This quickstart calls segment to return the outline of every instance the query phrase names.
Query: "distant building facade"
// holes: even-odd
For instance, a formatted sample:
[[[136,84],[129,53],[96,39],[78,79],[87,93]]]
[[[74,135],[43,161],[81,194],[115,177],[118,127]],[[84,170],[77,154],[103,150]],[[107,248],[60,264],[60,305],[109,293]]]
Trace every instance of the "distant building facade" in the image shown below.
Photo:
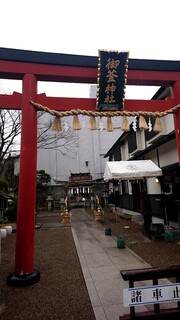
[[[90,172],[93,180],[103,178],[106,160],[104,156],[121,134],[120,124],[117,119],[113,119],[114,131],[111,132],[107,132],[106,127],[106,118],[98,118],[99,128],[98,130],[92,130],[88,128],[88,117],[83,116],[79,116],[80,121],[82,129],[80,130],[74,130],[73,134],[75,142],[73,144],[73,152],[62,152],[57,150],[55,143],[50,150],[38,148],[37,171],[42,169],[49,173],[52,179],[51,183],[54,184],[54,181],[68,181],[71,172],[76,173],[86,172]],[[94,84],[94,86],[90,86],[90,90],[89,95],[92,99],[96,97],[96,92],[97,88]],[[72,128],[72,117],[68,117],[64,120],[68,123],[69,128]],[[54,131],[54,135],[56,134]]]

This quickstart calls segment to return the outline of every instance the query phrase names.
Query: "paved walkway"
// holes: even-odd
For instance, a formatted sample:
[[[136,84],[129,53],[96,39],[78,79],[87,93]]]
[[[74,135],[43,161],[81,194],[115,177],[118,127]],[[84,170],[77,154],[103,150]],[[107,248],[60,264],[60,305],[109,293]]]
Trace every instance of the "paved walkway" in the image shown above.
[[[117,243],[116,238],[110,236],[106,236],[104,229],[83,210],[78,208],[72,211],[72,219],[71,224],[74,238],[83,272],[93,308],[97,320],[119,320],[119,316],[129,312],[129,308],[125,308],[123,305],[123,289],[129,286],[121,277],[120,270],[148,267],[150,266],[129,249],[125,248],[121,249],[117,248]],[[145,310],[147,309],[143,306],[137,310]]]

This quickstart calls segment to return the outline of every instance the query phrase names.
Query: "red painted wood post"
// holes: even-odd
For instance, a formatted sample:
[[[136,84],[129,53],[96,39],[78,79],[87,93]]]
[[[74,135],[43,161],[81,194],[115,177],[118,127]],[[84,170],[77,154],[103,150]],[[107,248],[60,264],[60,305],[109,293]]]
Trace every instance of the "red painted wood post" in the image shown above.
[[[180,162],[180,107],[174,114],[175,131],[176,135],[177,151],[178,149],[179,164]],[[175,82],[172,88],[172,91],[173,97],[175,101],[175,105],[176,105],[180,104],[180,82]]]
[[[36,176],[37,154],[37,112],[29,102],[31,100],[36,101],[37,91],[37,85],[36,76],[29,74],[25,74],[23,78],[22,112],[21,144],[20,157],[20,174],[19,181],[18,204],[17,229],[16,240],[15,267],[15,273],[10,275],[7,279],[8,284],[12,286],[22,286],[31,284],[38,281],[40,278],[39,273],[34,271],[34,244],[35,222],[36,196]]]

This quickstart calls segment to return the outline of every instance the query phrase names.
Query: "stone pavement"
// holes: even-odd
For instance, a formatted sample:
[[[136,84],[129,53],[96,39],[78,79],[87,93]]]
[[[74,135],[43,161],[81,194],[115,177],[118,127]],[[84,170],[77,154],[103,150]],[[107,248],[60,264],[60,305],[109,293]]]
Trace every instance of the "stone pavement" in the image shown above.
[[[105,230],[81,208],[72,210],[72,218],[71,225],[74,238],[82,269],[93,308],[97,320],[119,320],[119,316],[124,314],[129,313],[129,308],[123,306],[123,288],[127,288],[128,284],[121,278],[120,270],[143,268],[150,267],[147,263],[129,249],[126,247],[121,249],[117,248],[117,241],[115,237],[105,235]],[[147,310],[145,306],[140,306],[137,311]]]

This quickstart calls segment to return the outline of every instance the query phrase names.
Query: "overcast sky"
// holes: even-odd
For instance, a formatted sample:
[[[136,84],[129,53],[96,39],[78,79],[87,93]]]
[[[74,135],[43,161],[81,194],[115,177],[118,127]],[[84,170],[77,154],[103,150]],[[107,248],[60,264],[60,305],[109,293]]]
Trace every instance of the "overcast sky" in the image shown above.
[[[93,0],[89,1],[85,0],[53,0],[49,1],[37,0],[26,1],[24,0],[6,0],[1,3],[0,36],[0,46],[7,48],[21,49],[37,51],[61,53],[98,56],[98,50],[102,49],[124,51],[129,51],[129,58],[146,59],[175,60],[180,60],[180,43],[179,39],[180,29],[180,19],[179,0],[113,0],[109,1],[105,0]],[[81,85],[71,86],[71,91],[67,85],[56,86],[55,84],[46,86],[43,84],[38,88],[39,92],[45,92],[49,95],[72,96],[89,96],[89,85]],[[126,94],[126,98],[151,98],[157,88],[152,87],[148,90],[140,87],[134,89],[127,87]],[[16,90],[19,86],[0,79],[0,89],[4,89],[6,92]]]

